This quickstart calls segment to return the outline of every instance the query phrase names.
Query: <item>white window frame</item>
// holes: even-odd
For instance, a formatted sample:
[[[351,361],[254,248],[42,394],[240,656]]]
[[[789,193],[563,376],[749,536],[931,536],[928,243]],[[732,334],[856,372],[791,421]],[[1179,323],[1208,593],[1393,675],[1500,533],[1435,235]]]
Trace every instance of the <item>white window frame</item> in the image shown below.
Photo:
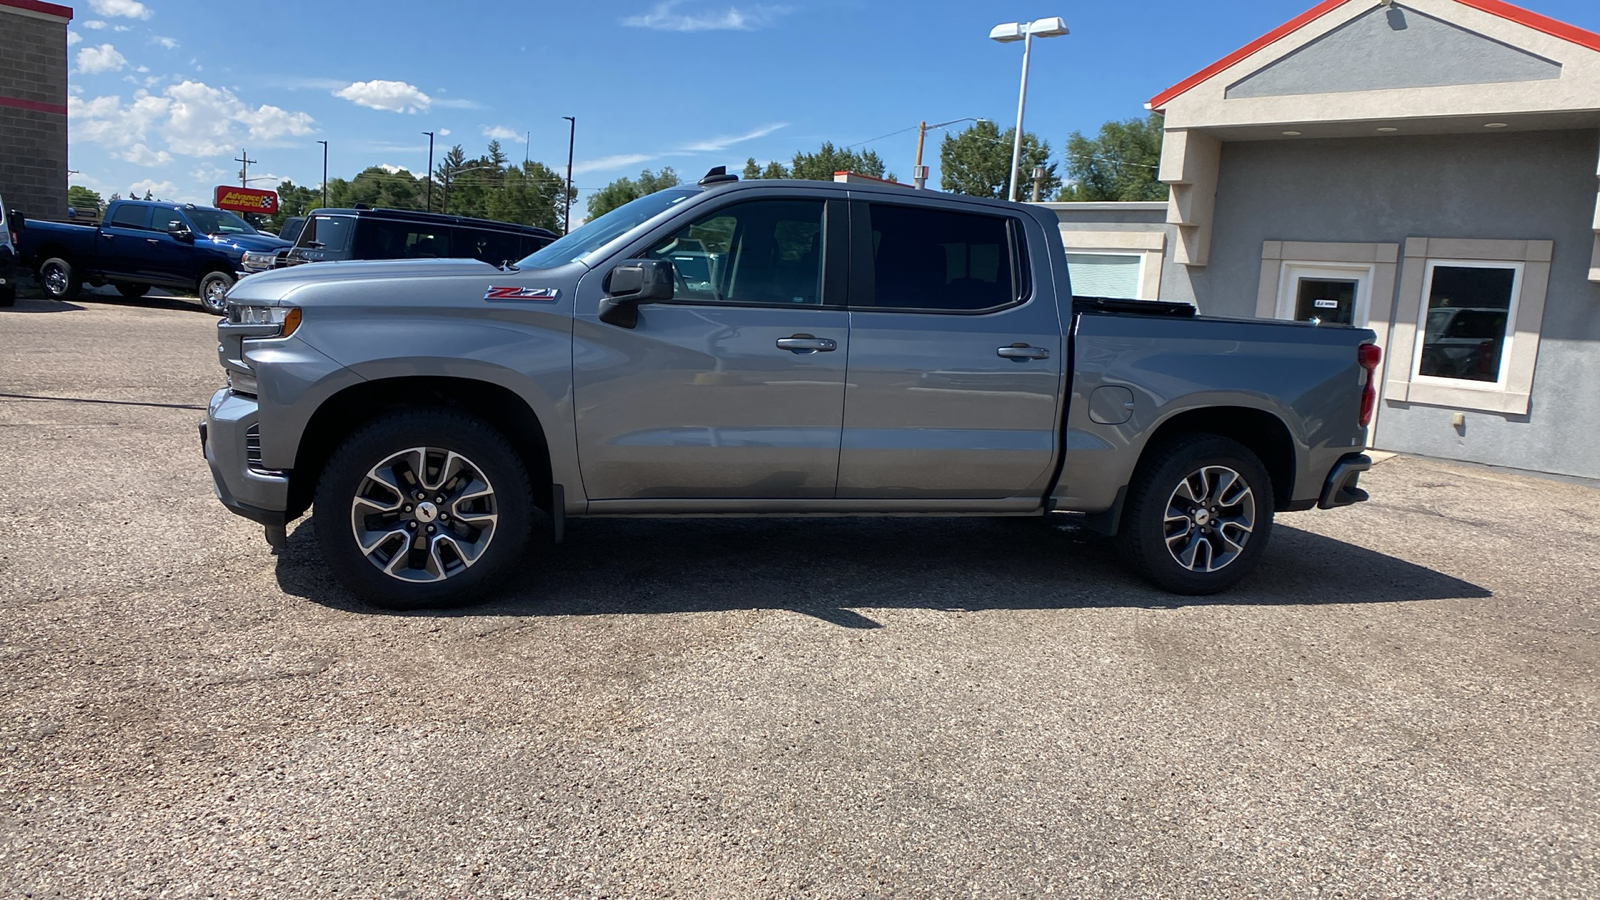
[[[1075,248],[1065,248],[1064,256],[1111,256],[1137,259],[1139,266],[1135,291],[1136,295],[1144,294],[1146,267],[1149,263],[1148,254],[1143,252],[1123,250],[1087,250]],[[1137,296],[1131,299],[1151,300],[1157,298],[1151,297]],[[1069,276],[1070,274],[1070,259],[1069,261]]]
[[[1166,243],[1165,226],[1132,230],[1110,231],[1080,230],[1063,224],[1059,228],[1065,252],[1088,255],[1141,256],[1140,276],[1137,299],[1146,300],[1159,300]]]
[[[1507,388],[1515,344],[1518,310],[1525,273],[1526,263],[1522,261],[1507,261],[1428,259],[1425,267],[1413,354],[1410,379],[1413,384],[1431,384],[1454,388],[1484,391],[1504,392]],[[1442,267],[1510,270],[1514,273],[1496,381],[1492,382],[1420,374],[1420,365],[1425,343],[1426,320],[1430,311],[1427,300],[1431,297],[1435,271]]]
[[[1376,279],[1376,266],[1307,260],[1282,260],[1281,264],[1275,318],[1294,321],[1298,292],[1298,280],[1308,275],[1327,276],[1331,280],[1356,280],[1357,286],[1352,327],[1366,328],[1370,320],[1373,284]]]
[[[1529,414],[1554,242],[1547,240],[1497,240],[1412,237],[1406,240],[1390,351],[1394,361],[1407,360],[1410,364],[1388,366],[1382,404],[1389,406],[1419,404],[1518,416]],[[1481,263],[1498,268],[1521,267],[1521,279],[1515,286],[1515,309],[1511,311],[1508,343],[1501,355],[1501,381],[1495,384],[1457,379],[1415,376],[1434,261],[1449,265]]]

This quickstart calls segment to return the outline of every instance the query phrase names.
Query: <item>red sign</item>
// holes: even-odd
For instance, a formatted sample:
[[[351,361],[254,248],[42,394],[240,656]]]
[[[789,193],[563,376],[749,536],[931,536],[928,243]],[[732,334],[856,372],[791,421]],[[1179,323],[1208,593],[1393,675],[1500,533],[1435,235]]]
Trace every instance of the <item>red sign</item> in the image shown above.
[[[251,213],[265,215],[273,215],[278,211],[279,205],[278,195],[272,191],[242,187],[216,186],[214,194],[214,205],[218,208],[243,213]]]

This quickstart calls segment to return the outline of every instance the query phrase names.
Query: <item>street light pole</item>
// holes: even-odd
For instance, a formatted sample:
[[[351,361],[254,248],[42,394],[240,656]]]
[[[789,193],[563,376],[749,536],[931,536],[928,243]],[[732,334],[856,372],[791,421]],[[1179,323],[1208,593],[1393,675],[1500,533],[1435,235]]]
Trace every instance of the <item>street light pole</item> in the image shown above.
[[[325,208],[327,206],[328,184],[328,158],[329,146],[328,141],[322,139],[321,143],[323,147],[323,165],[322,180],[321,184],[322,188],[322,203]]]
[[[572,190],[572,178],[573,152],[575,137],[575,116],[563,116],[569,123],[569,153],[566,176],[566,187],[564,196],[565,208],[563,223],[563,234],[570,233],[570,214]]]
[[[429,137],[429,160],[426,175],[426,208],[428,212],[432,212],[431,201],[431,192],[433,177],[434,132],[429,131],[421,133]]]
[[[1065,21],[1058,16],[1021,23],[1007,23],[995,26],[991,31],[990,38],[1000,43],[1008,43],[1020,40],[1024,42],[1024,52],[1018,106],[1017,121],[1009,179],[1008,199],[1013,202],[1017,201],[1019,190],[1018,180],[1023,131],[1025,103],[1028,80],[1032,37],[1050,37],[1066,35],[1070,33]]]

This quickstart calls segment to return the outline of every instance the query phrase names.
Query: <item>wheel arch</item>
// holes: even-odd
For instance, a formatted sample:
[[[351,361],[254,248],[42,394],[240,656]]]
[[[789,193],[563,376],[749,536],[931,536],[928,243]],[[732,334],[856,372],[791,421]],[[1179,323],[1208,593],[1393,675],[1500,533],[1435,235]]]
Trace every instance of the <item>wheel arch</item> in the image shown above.
[[[1135,477],[1170,443],[1187,435],[1206,434],[1229,438],[1245,446],[1260,460],[1272,481],[1274,497],[1274,509],[1285,512],[1292,501],[1296,481],[1297,463],[1296,443],[1286,423],[1272,412],[1252,407],[1227,406],[1193,409],[1175,414],[1158,425],[1146,442],[1134,471]]]
[[[333,452],[346,436],[363,425],[389,413],[422,408],[460,409],[483,420],[510,439],[527,469],[537,504],[545,510],[551,508],[552,476],[549,447],[544,426],[528,402],[509,388],[489,381],[451,376],[400,376],[366,381],[344,388],[321,403],[301,434],[290,484],[289,519],[302,515],[311,504],[319,477]]]

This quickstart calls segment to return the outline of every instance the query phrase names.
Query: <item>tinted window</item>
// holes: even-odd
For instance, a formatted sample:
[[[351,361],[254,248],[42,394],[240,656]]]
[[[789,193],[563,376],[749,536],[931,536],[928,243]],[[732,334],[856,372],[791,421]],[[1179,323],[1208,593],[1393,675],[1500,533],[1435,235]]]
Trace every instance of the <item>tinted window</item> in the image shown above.
[[[874,297],[872,305],[878,308],[953,310],[984,310],[1012,304],[1020,297],[1010,238],[1007,218],[914,207],[870,204],[873,247]]]
[[[223,210],[207,208],[195,208],[187,210],[194,229],[201,233],[213,235],[258,234],[256,229],[234,213]]]
[[[822,304],[821,282],[823,202],[806,200],[768,200],[742,203],[720,209],[684,227],[651,249],[646,257],[673,261],[678,277],[675,300],[763,304]]]
[[[169,231],[173,225],[187,225],[181,214],[175,210],[158,208],[153,210],[151,224],[154,229],[160,231]]]
[[[359,219],[354,247],[354,259],[369,259],[448,258],[452,256],[451,243],[451,230],[448,226],[422,223],[389,221],[364,217]]]
[[[138,228],[147,228],[150,220],[150,207],[125,204],[120,206],[112,216],[109,224],[121,227]]]
[[[355,228],[355,217],[349,216],[316,215],[308,218],[296,242],[296,247],[326,251],[330,256],[345,253],[350,247],[352,234]]]
[[[1498,382],[1517,285],[1517,269],[1510,267],[1448,265],[1440,264],[1432,267],[1423,337],[1418,360],[1418,375],[1486,382]]]
[[[452,255],[462,258],[473,258],[496,265],[519,259],[527,253],[523,248],[522,235],[517,233],[465,227],[456,227],[455,232],[455,245]]]

